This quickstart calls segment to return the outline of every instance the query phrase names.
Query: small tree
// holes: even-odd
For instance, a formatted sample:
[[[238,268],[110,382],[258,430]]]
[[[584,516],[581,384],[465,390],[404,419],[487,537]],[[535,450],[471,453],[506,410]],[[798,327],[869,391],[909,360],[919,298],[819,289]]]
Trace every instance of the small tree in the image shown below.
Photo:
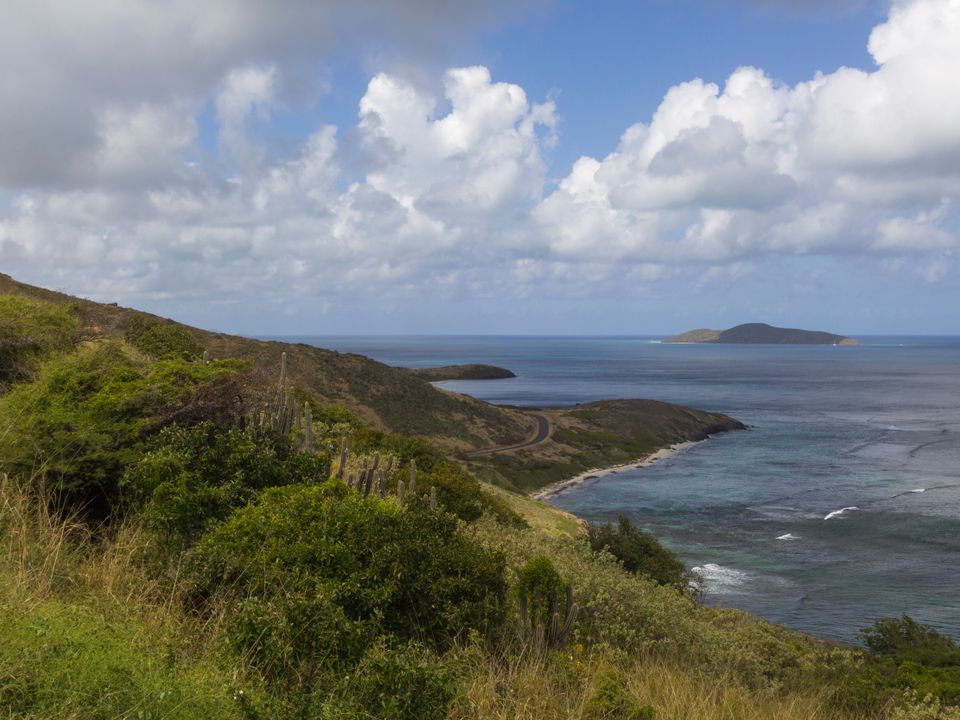
[[[620,514],[617,524],[592,525],[589,529],[589,540],[592,548],[598,552],[605,550],[618,559],[629,572],[646,575],[660,584],[672,586],[686,592],[694,578],[675,553],[662,546],[653,535],[634,526],[626,516]]]

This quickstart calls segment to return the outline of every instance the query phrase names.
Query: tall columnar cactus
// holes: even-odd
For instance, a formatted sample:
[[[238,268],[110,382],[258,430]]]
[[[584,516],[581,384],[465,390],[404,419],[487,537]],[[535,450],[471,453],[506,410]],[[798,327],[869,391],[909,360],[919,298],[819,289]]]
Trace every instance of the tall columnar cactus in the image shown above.
[[[276,390],[272,401],[264,406],[263,411],[248,424],[251,433],[256,437],[261,437],[271,432],[281,435],[288,435],[296,423],[298,423],[299,409],[292,401],[287,390],[287,362],[285,351],[281,357],[281,370]]]
[[[417,470],[416,463],[415,459],[411,459],[410,464],[410,471],[409,492],[411,496],[414,496],[416,491],[417,474]]]
[[[561,647],[569,640],[578,612],[578,607],[575,602],[572,585],[564,583],[547,557],[538,557],[527,563],[521,571],[518,584],[519,634],[521,642],[528,644],[536,651]],[[565,598],[564,606],[561,612],[560,603],[561,590]]]
[[[363,474],[363,485],[362,487],[364,496],[368,496],[373,489],[374,476],[376,471],[376,467],[380,458],[376,455],[374,464],[370,467],[366,468]]]
[[[430,495],[430,509],[434,512],[437,508],[437,492],[435,486],[431,486]]]
[[[302,419],[299,404],[293,402],[293,415],[292,428],[294,432],[294,447],[296,452],[303,452],[303,446]]]
[[[344,436],[341,441],[340,459],[336,477],[340,480],[343,480],[345,468],[346,468],[348,453],[348,445],[346,436]]]
[[[305,402],[304,405],[304,451],[308,453],[313,453],[313,442],[312,410],[309,403]]]

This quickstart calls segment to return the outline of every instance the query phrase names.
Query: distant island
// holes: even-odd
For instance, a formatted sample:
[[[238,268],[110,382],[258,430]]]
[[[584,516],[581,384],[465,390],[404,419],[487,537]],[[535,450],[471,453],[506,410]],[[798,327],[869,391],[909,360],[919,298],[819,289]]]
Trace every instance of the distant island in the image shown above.
[[[725,344],[783,344],[856,346],[861,344],[858,340],[831,333],[790,328],[781,328],[762,323],[746,323],[726,330],[696,329],[665,339],[663,343],[702,343]]]
[[[457,380],[479,380],[516,378],[516,375],[511,371],[501,367],[483,364],[463,364],[429,368],[408,368],[409,372],[423,380],[430,382]]]

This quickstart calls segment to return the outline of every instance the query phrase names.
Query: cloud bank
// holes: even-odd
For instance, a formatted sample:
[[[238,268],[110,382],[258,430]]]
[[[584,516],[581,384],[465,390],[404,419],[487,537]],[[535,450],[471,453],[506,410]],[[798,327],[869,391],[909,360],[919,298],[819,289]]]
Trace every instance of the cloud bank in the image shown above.
[[[95,20],[80,15],[71,3],[33,3],[20,8],[19,29],[0,29],[0,55],[33,57],[28,69],[0,92],[0,268],[31,280],[109,299],[176,298],[208,303],[271,303],[293,308],[309,299],[320,310],[346,306],[357,297],[422,304],[453,295],[480,298],[578,296],[629,283],[652,286],[675,278],[739,278],[770,257],[878,258],[890,272],[912,272],[921,282],[938,283],[949,277],[957,245],[960,178],[960,0],[899,0],[868,40],[875,69],[842,68],[790,87],[749,66],[734,71],[722,88],[696,79],[670,88],[650,120],[628,127],[606,158],[581,157],[558,181],[550,179],[549,152],[558,139],[560,109],[477,66],[449,69],[436,92],[392,71],[373,75],[360,101],[354,127],[319,126],[286,158],[269,152],[259,131],[289,99],[288,83],[304,60],[327,51],[329,27],[380,28],[393,22],[361,3],[344,18],[314,2],[278,19],[266,3],[249,2],[239,16],[228,11],[233,3],[172,4],[173,11],[154,15],[151,4],[117,3]],[[64,42],[67,52],[53,68],[25,45],[28,28],[41,32],[40,43]],[[198,118],[209,106],[218,124],[214,156],[200,144]],[[474,22],[469,10],[453,8],[439,23]]]

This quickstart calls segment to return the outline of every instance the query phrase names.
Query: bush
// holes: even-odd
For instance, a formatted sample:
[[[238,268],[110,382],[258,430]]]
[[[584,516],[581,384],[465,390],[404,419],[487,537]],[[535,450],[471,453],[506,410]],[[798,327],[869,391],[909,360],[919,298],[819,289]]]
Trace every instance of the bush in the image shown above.
[[[960,646],[950,638],[941,634],[933,628],[916,622],[908,615],[904,614],[901,618],[883,618],[876,621],[872,626],[861,631],[861,635],[867,648],[876,656],[937,666],[950,665],[960,665]]]
[[[205,535],[196,548],[191,573],[199,598],[226,591],[246,602],[250,597],[272,608],[260,611],[260,616],[322,618],[320,637],[333,625],[354,639],[337,648],[330,661],[348,665],[360,661],[357,652],[378,637],[419,641],[441,650],[473,629],[484,634],[502,623],[506,588],[503,558],[472,543],[462,534],[454,517],[413,505],[401,506],[389,500],[362,496],[336,480],[320,485],[268,489],[256,502],[235,512],[228,520]],[[310,622],[289,625],[306,639],[285,639],[286,667],[301,669],[316,666],[315,654],[331,650],[307,640],[315,633]],[[257,633],[246,635],[252,645],[243,651],[257,655]],[[269,641],[285,637],[279,629]]]
[[[53,600],[40,604],[8,603],[0,596],[0,712],[4,717],[39,718],[167,718],[171,720],[193,720],[197,718],[241,718],[249,717],[232,697],[230,669],[215,666],[209,658],[197,659],[184,652],[173,633],[161,633],[133,617],[105,618],[100,608],[96,611]]]
[[[196,360],[202,355],[203,350],[186,328],[173,322],[139,315],[131,320],[125,332],[125,339],[138,350],[156,359]]]
[[[625,677],[619,673],[609,671],[600,678],[598,688],[588,702],[585,716],[587,720],[653,720],[656,715],[654,709],[649,705],[641,704],[630,694]]]
[[[841,705],[858,709],[873,709],[879,707],[892,698],[897,699],[908,693],[920,698],[928,697],[937,699],[947,706],[960,706],[960,645],[928,626],[918,623],[905,614],[900,618],[882,618],[861,633],[869,652],[861,665],[845,676]]]
[[[560,576],[572,582],[579,611],[571,642],[587,645],[601,645],[637,656],[664,657],[735,678],[751,687],[783,684],[802,671],[828,662],[833,651],[800,634],[734,610],[718,610],[701,606],[693,598],[671,586],[658,585],[648,577],[627,572],[619,561],[608,553],[596,553],[585,540],[547,536],[534,530],[519,530],[483,518],[466,529],[483,544],[505,553],[508,566],[518,570],[531,560],[541,555],[548,558]],[[837,650],[836,665],[843,666],[848,660],[846,653]]]
[[[617,525],[591,525],[588,532],[591,547],[598,552],[605,550],[622,562],[624,568],[630,572],[644,575],[663,585],[668,585],[684,591],[689,587],[693,577],[679,558],[672,552],[661,545],[653,535],[634,526],[626,516],[620,515]]]
[[[353,720],[357,718],[389,718],[393,720],[443,720],[455,695],[455,685],[449,662],[444,662],[429,649],[417,643],[409,643],[392,647],[380,642],[371,648],[335,698],[325,704],[323,718]]]
[[[266,488],[299,483],[326,482],[330,473],[330,458],[325,455],[296,453],[289,438],[269,436],[255,440],[239,429],[218,433],[209,422],[189,428],[171,426],[161,431],[151,442],[151,449],[126,469],[121,484],[124,496],[133,506],[143,510],[146,521],[169,540],[181,546],[191,543],[212,522],[223,520],[235,509],[248,503]]]
[[[373,639],[368,626],[349,619],[329,590],[311,583],[294,581],[276,589],[264,588],[261,593],[240,598],[228,607],[229,621],[226,631],[229,644],[236,655],[243,657],[272,682],[290,693],[302,687],[310,691],[334,686],[336,678],[351,671]]]
[[[15,296],[2,295],[0,299],[0,390],[13,384],[30,378],[42,360],[53,353],[67,350],[72,347],[78,327],[76,319],[68,312],[54,305]]]
[[[530,622],[534,627],[539,623],[549,626],[553,609],[565,592],[566,584],[558,573],[549,559],[542,555],[534,558],[524,565],[518,576],[517,591],[518,595],[527,599],[530,618]]]
[[[64,500],[75,507],[86,506],[88,510],[104,518],[118,501],[118,484],[124,468],[138,458],[148,435],[162,425],[165,417],[187,404],[200,388],[229,379],[243,367],[242,363],[227,361],[204,366],[173,359],[149,363],[132,356],[122,344],[111,341],[46,362],[33,382],[18,385],[0,399],[0,469],[41,481],[64,495]]]
[[[417,463],[419,492],[428,492],[431,486],[437,489],[438,504],[464,521],[471,522],[477,520],[485,513],[489,513],[500,521],[518,526],[526,526],[525,521],[498,498],[482,489],[479,482],[459,465],[449,460],[434,446],[424,439],[362,427],[356,429],[350,439],[351,452],[363,454],[376,452],[387,453],[398,458],[398,467],[407,467],[412,459]]]

